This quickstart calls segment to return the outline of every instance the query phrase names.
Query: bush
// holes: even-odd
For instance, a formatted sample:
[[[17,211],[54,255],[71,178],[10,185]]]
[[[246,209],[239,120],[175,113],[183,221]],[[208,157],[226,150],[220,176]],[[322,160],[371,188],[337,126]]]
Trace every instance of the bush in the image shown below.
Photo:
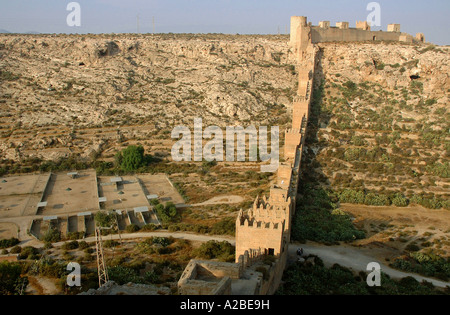
[[[17,254],[21,253],[22,249],[22,247],[21,247],[17,245],[13,247],[10,251],[11,254]]]
[[[17,263],[4,262],[0,262],[0,295],[16,295],[20,293],[22,289],[29,283],[26,277],[21,277],[22,269],[21,265]]]
[[[168,202],[165,206],[161,204],[159,204],[155,207],[156,213],[158,217],[164,225],[171,222],[175,222],[179,220],[179,215],[178,211],[176,207],[172,202]]]
[[[104,211],[99,211],[101,212],[97,212],[94,217],[95,219],[96,225],[100,227],[104,227],[106,228],[114,226],[116,223],[116,216],[114,212],[112,212],[108,213]]]
[[[221,261],[230,262],[234,261],[235,252],[235,248],[229,242],[225,241],[220,242],[212,240],[202,244],[199,248],[196,249],[194,254],[198,257],[202,259],[206,259],[210,260],[213,259],[217,259]]]
[[[39,251],[35,248],[31,246],[27,246],[22,249],[18,257],[18,259],[23,259],[34,260],[39,258],[38,255]]]
[[[79,246],[79,245],[78,241],[74,240],[74,241],[64,243],[61,248],[64,250],[73,250],[78,248]]]
[[[235,218],[233,217],[227,217],[229,218],[225,218],[218,222],[213,225],[211,230],[211,234],[216,235],[230,235],[234,236],[235,234],[235,229],[236,225]]]
[[[50,228],[44,235],[42,238],[42,241],[46,243],[48,242],[51,243],[57,242],[61,241],[61,232],[56,229]]]
[[[410,244],[408,245],[407,245],[405,249],[406,251],[415,252],[420,250],[420,247],[418,245],[414,244]]]
[[[111,267],[107,268],[108,275],[110,281],[113,281],[120,285],[123,285],[130,282],[135,283],[142,283],[138,275],[138,272],[134,269],[128,267],[120,266],[113,266],[115,267]]]
[[[126,232],[131,233],[133,233],[139,231],[140,229],[137,225],[133,224],[131,224],[126,227]]]
[[[144,225],[141,229],[142,231],[149,232],[154,231],[158,229],[158,226],[154,225],[156,224],[151,223],[149,224]]]
[[[86,241],[83,241],[79,242],[79,249],[83,250],[88,248],[90,247],[88,243]]]
[[[365,196],[364,203],[365,205],[376,206],[388,206],[390,205],[390,201],[388,197],[384,195],[381,194],[379,195],[373,193],[369,193]]]
[[[396,194],[392,200],[392,202],[395,206],[400,207],[404,207],[408,206],[408,199],[403,196],[400,194]]]
[[[339,196],[339,201],[343,203],[362,204],[363,204],[365,199],[365,195],[363,191],[357,191],[349,189],[345,189]]]
[[[11,238],[9,239],[4,239],[0,240],[0,249],[7,248],[14,246],[20,243],[20,241],[16,238]]]

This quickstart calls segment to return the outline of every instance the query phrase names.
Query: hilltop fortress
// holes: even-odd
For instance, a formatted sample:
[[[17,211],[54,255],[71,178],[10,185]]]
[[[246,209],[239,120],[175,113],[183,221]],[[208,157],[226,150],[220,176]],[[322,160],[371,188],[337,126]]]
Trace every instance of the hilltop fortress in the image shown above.
[[[400,24],[388,24],[387,32],[383,31],[371,31],[371,27],[367,21],[358,21],[355,28],[349,27],[349,22],[338,22],[335,27],[330,26],[330,21],[321,21],[317,27],[307,22],[307,18],[302,16],[295,16],[291,18],[290,44],[294,52],[303,51],[311,44],[327,42],[351,42],[374,41],[396,41],[410,43],[425,42],[425,37],[423,33],[416,34],[416,37],[406,33],[402,33]]]
[[[379,41],[424,42],[424,34],[417,34],[416,38],[400,32],[400,24],[390,24],[387,32],[372,32],[367,22],[357,22],[356,28],[349,28],[349,22],[337,23],[336,27],[330,27],[330,22],[326,21],[320,22],[318,27],[307,22],[307,17],[291,17],[290,49],[296,55],[298,78],[298,90],[293,102],[292,127],[285,132],[284,162],[279,165],[277,176],[268,196],[257,197],[251,209],[239,212],[236,222],[236,263],[227,263],[212,261],[191,260],[178,282],[179,293],[183,295],[216,295],[220,294],[243,295],[256,295],[273,294],[278,288],[287,262],[291,231],[291,223],[296,207],[297,191],[300,175],[300,169],[310,109],[314,73],[318,63],[317,57],[319,49],[315,44],[322,42]]]

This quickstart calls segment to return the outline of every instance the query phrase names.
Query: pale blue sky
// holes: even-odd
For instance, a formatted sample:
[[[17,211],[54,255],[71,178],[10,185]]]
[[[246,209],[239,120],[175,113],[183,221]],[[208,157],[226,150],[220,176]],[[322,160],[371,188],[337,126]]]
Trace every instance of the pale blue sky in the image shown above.
[[[330,20],[333,26],[336,21],[348,21],[352,27],[357,20],[365,20],[370,12],[365,9],[370,0],[313,0],[309,1],[299,0],[128,0],[78,0],[81,6],[81,27],[67,27],[66,18],[69,13],[65,8],[71,0],[0,0],[0,28],[13,32],[23,32],[34,31],[44,33],[108,33],[137,32],[137,15],[139,14],[141,32],[152,32],[152,17],[155,16],[156,32],[193,33],[266,34],[286,33],[292,15],[304,15],[316,26],[320,20]],[[389,23],[400,23],[403,31],[414,35],[418,32],[423,32],[428,41],[438,44],[450,44],[450,0],[378,0],[381,7],[381,24],[384,31]]]

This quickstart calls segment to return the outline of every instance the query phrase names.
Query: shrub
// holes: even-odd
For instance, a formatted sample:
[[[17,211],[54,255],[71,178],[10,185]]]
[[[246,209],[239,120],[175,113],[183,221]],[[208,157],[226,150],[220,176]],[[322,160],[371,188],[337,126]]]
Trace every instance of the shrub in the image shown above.
[[[52,243],[61,241],[61,232],[56,229],[50,228],[44,235],[42,238],[42,241]]]
[[[0,262],[0,295],[16,295],[20,293],[22,289],[28,284],[28,279],[25,277],[21,277],[22,268],[20,264],[16,263],[4,262]]]
[[[368,193],[365,197],[364,203],[365,205],[378,206],[386,206],[390,205],[390,201],[388,197],[384,195],[379,195],[372,193]]]
[[[95,219],[96,225],[100,227],[109,227],[113,226],[116,222],[116,217],[114,212],[112,212],[108,213],[104,211],[99,211],[101,212],[97,212],[94,217]]]
[[[22,249],[18,257],[18,259],[23,259],[34,260],[38,258],[38,253],[39,253],[37,249],[31,246],[27,246]]]
[[[400,207],[406,207],[408,204],[408,199],[403,196],[400,194],[396,194],[392,200],[392,202],[395,206]]]
[[[412,252],[415,252],[420,250],[420,247],[418,245],[414,244],[410,244],[406,246],[405,250]]]
[[[165,206],[161,204],[159,204],[155,207],[156,213],[158,217],[161,221],[164,225],[165,224],[179,220],[179,215],[178,211],[176,207],[172,202],[168,202]]]
[[[229,242],[224,241],[220,242],[212,240],[202,244],[199,248],[196,249],[194,254],[198,257],[204,259],[218,259],[221,261],[231,262],[234,261],[235,249]]]
[[[74,241],[64,243],[61,248],[64,250],[73,250],[78,248],[79,246],[79,245],[78,241],[74,240]]]
[[[130,282],[137,283],[142,283],[142,280],[140,279],[136,270],[128,267],[120,266],[116,266],[112,267],[108,267],[108,275],[110,280],[115,282],[120,285],[123,285]]]
[[[86,241],[83,241],[79,242],[79,249],[83,250],[88,248],[90,247],[88,243]]]
[[[213,225],[211,229],[211,234],[218,235],[235,235],[235,228],[236,224],[235,222],[235,218],[229,217],[225,218],[218,222]]]
[[[132,233],[136,232],[140,230],[139,226],[138,226],[134,224],[131,224],[126,227],[126,232],[131,233]]]
[[[154,225],[156,224],[151,223],[149,224],[144,225],[141,229],[141,231],[144,231],[149,232],[154,231],[158,229],[158,226]]]
[[[17,254],[21,253],[22,249],[22,247],[21,247],[17,245],[13,247],[10,251],[11,254]]]
[[[0,249],[7,248],[14,246],[20,243],[20,241],[16,238],[11,238],[9,239],[4,239],[0,240]]]
[[[362,204],[363,204],[365,199],[365,195],[363,191],[357,191],[349,189],[345,189],[339,196],[339,201],[343,203]]]

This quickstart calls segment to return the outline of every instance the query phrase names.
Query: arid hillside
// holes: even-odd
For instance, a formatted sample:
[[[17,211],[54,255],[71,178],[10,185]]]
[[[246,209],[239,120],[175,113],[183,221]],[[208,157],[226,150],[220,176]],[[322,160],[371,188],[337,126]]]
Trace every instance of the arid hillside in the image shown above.
[[[430,200],[430,207],[435,208],[437,200],[447,200],[448,207],[450,168],[450,114],[449,110],[450,72],[450,50],[446,48],[393,44],[320,44],[320,65],[317,75],[312,122],[315,127],[309,138],[309,155],[317,180],[339,191],[347,190],[341,201],[363,198],[351,192],[364,190],[392,197],[396,193],[411,198],[426,193],[423,197]],[[383,199],[372,200],[375,205],[385,205],[390,201]],[[404,201],[399,197],[396,201],[400,204]]]
[[[161,147],[170,147],[170,132],[175,125],[182,124],[193,127],[193,117],[202,117],[205,125],[279,125],[290,121],[290,110],[297,80],[293,58],[287,45],[288,37],[284,36],[171,35],[37,35],[0,35],[0,153],[2,158],[18,162],[33,158],[52,160],[73,155],[80,155],[87,158],[113,155],[123,141],[146,140],[148,152],[155,151],[162,140],[169,140],[169,144],[163,143]]]

